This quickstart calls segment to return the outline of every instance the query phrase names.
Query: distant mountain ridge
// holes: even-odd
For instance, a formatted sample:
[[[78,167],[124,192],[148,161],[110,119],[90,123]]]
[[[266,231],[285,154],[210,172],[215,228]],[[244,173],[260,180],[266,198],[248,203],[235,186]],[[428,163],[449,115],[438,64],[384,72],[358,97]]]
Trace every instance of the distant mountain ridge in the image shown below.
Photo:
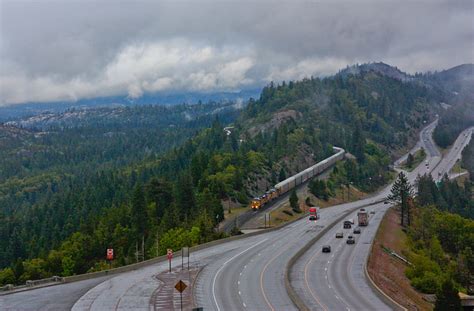
[[[347,77],[349,75],[358,75],[364,73],[371,72],[376,72],[388,77],[389,77],[403,81],[413,81],[414,77],[400,70],[396,67],[387,64],[382,62],[375,62],[373,63],[357,64],[349,66],[342,70],[337,74],[343,77]]]
[[[346,78],[352,75],[358,75],[373,72],[405,82],[415,82],[430,88],[434,88],[445,95],[452,104],[465,103],[474,103],[474,64],[462,64],[446,70],[422,73],[417,73],[413,75],[406,73],[395,67],[382,62],[373,62],[375,63],[358,64],[346,67],[335,75]]]
[[[218,102],[239,101],[245,101],[252,97],[257,97],[262,89],[249,89],[238,92],[224,92],[208,93],[186,92],[178,94],[146,94],[141,97],[136,99],[132,99],[126,96],[118,96],[102,97],[87,99],[83,99],[76,101],[63,101],[39,103],[29,103],[0,106],[0,122],[4,122],[16,119],[38,115],[44,113],[60,113],[72,108],[81,108],[122,107],[126,106],[154,104],[165,105],[190,104],[194,104],[200,101],[204,103],[212,101]]]

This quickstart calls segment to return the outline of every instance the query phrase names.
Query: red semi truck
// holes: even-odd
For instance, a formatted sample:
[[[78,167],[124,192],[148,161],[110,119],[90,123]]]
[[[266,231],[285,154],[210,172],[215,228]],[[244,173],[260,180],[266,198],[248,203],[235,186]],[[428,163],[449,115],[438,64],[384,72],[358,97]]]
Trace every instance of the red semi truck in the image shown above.
[[[310,207],[309,212],[309,220],[316,221],[320,217],[319,213],[317,209],[317,207]]]

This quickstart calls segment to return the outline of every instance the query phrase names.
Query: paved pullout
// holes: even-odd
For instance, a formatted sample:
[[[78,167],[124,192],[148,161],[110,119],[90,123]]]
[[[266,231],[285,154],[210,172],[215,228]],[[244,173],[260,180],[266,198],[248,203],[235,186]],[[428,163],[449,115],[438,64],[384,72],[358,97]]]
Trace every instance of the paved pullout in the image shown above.
[[[342,221],[337,224],[315,243],[307,251],[296,263],[290,272],[291,285],[305,305],[312,310],[391,310],[393,306],[386,305],[386,300],[382,300],[380,294],[374,291],[369,285],[365,272],[365,267],[372,243],[383,216],[391,205],[380,203],[366,208],[371,216],[369,226],[361,228],[361,234],[353,234],[351,229],[343,229]],[[432,129],[429,127],[421,133],[422,146],[427,152],[427,159],[417,167],[413,172],[407,173],[409,180],[413,183],[418,176],[430,172],[434,175],[442,175],[450,170],[464,147],[469,141],[471,129],[464,131],[453,145],[449,153],[441,160],[440,155],[431,138]],[[356,240],[356,245],[346,245],[346,239],[349,234],[353,235]],[[331,245],[332,251],[329,255],[321,251],[323,245]],[[335,238],[336,232],[344,232],[344,239]],[[391,187],[387,187],[381,194],[387,195]],[[349,218],[357,219],[355,211]],[[373,210],[374,214],[370,214]]]

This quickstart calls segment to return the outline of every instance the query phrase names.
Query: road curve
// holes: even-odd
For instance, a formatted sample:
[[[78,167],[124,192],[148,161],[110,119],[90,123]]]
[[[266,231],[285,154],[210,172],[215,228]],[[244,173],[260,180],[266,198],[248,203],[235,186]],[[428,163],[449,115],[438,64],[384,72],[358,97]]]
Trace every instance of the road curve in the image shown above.
[[[379,225],[390,204],[378,203],[365,208],[371,213],[369,226],[360,228],[362,231],[360,235],[353,234],[351,229],[342,229],[342,221],[338,223],[310,248],[296,263],[290,271],[291,285],[305,304],[312,310],[392,310],[369,285],[365,275],[365,267],[372,243]],[[427,152],[427,159],[417,167],[414,171],[407,173],[410,182],[414,183],[418,175],[422,175],[430,172],[434,175],[439,173],[443,175],[450,170],[460,155],[463,148],[469,141],[471,129],[463,132],[446,156],[442,159],[432,140],[431,135],[433,129],[430,125],[420,133],[421,145]],[[356,239],[356,245],[346,245],[346,238],[351,233]],[[333,251],[329,254],[321,252],[323,245],[331,245]],[[336,232],[344,232],[344,239],[335,238]],[[346,218],[356,219],[356,211]],[[391,187],[387,187],[381,194],[386,195]]]
[[[285,282],[285,268],[292,257],[297,252],[326,227],[351,210],[371,204],[386,197],[390,189],[389,186],[375,196],[358,201],[323,209],[321,211],[321,217],[317,223],[311,222],[306,219],[302,219],[280,230],[266,234],[259,235],[256,242],[257,246],[253,247],[249,244],[247,249],[215,259],[205,267],[199,276],[195,290],[198,306],[204,307],[205,310],[233,310],[237,309],[260,310],[292,310],[296,309],[286,291]],[[423,146],[429,150],[423,143],[423,135],[429,136],[437,122],[433,122],[424,129],[420,135]],[[435,149],[435,156],[428,161],[434,166],[440,158]],[[352,259],[364,262],[363,254],[361,250],[359,255],[354,254]],[[348,262],[341,264],[349,266]],[[416,172],[412,173],[416,178]]]

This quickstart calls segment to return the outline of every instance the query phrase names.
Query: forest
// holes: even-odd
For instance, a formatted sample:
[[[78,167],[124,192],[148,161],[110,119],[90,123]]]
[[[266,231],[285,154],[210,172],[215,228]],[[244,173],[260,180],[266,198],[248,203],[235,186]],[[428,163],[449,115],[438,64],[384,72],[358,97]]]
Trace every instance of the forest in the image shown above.
[[[11,283],[19,284],[26,280],[55,275],[64,276],[98,270],[106,268],[105,248],[113,247],[117,257],[112,266],[119,266],[155,256],[164,254],[167,248],[177,249],[223,237],[214,228],[223,218],[222,201],[231,200],[246,205],[250,197],[263,192],[284,176],[289,176],[329,155],[333,145],[346,148],[355,158],[338,166],[337,181],[330,188],[352,183],[369,192],[390,179],[389,164],[393,152],[400,149],[417,136],[417,131],[434,117],[433,107],[437,94],[417,83],[403,82],[372,71],[358,75],[338,76],[322,79],[316,78],[267,85],[258,99],[251,99],[241,113],[234,110],[206,114],[189,121],[156,121],[143,122],[143,117],[127,119],[131,122],[114,122],[110,125],[103,125],[98,122],[79,122],[80,127],[56,123],[48,128],[23,129],[15,127],[16,134],[1,139],[3,156],[0,166],[5,173],[0,185],[0,235],[10,237],[0,242],[0,284]],[[150,115],[149,111],[139,114],[140,109],[158,110],[162,108],[149,106],[145,108],[131,108],[130,114]],[[230,123],[232,127],[229,133],[223,129]],[[156,117],[168,114],[156,112]]]
[[[472,185],[468,180],[463,187],[455,181],[449,181],[446,177],[437,185],[432,179],[430,175],[419,176],[416,186],[418,191],[415,204],[411,208],[411,222],[406,231],[408,236],[406,256],[412,265],[406,270],[406,274],[415,288],[424,293],[435,294],[439,297],[444,297],[446,287],[454,288],[455,293],[459,290],[465,292],[470,292],[474,273],[474,255],[472,247],[474,243],[474,200],[472,196]]]
[[[446,148],[452,144],[461,132],[465,129],[469,127],[474,126],[474,102],[466,102],[461,104],[448,108],[448,110],[440,116],[438,124],[433,134],[433,139],[435,140],[436,144],[443,148]]]

